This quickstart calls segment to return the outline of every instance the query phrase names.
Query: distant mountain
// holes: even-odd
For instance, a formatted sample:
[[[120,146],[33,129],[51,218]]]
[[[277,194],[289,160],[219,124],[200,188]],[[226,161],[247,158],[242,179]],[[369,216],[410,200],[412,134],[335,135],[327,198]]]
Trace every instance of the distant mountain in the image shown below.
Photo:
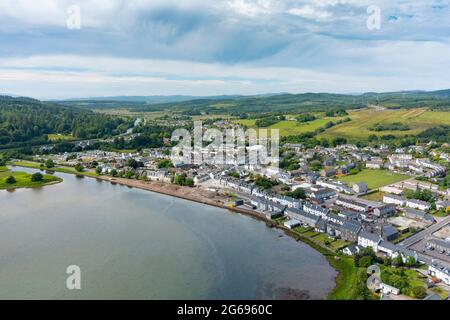
[[[210,96],[200,96],[178,95],[171,95],[167,96],[159,95],[154,95],[150,96],[118,96],[98,97],[84,98],[78,99],[56,100],[55,101],[65,102],[84,101],[111,101],[134,102],[142,102],[150,104],[159,103],[181,102],[186,101],[208,99],[212,100],[217,99],[234,99],[242,96],[237,95],[232,95]]]

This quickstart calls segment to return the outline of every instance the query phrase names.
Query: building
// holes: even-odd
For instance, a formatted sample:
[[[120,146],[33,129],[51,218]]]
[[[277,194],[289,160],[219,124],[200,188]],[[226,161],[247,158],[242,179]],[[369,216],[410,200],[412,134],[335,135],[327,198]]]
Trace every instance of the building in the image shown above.
[[[426,246],[430,249],[432,248],[438,251],[443,252],[450,253],[450,242],[438,239],[434,239],[434,238],[428,240]]]
[[[341,196],[339,196],[336,200],[335,204],[350,209],[361,212],[367,212],[371,209],[370,206],[356,198],[345,198]]]
[[[290,229],[293,229],[301,225],[301,224],[298,220],[293,219],[286,221],[284,224],[284,226]]]
[[[376,208],[373,210],[373,214],[378,217],[385,217],[393,214],[396,212],[396,208],[395,204],[386,204]]]
[[[428,273],[429,275],[438,279],[445,283],[445,284],[450,285],[450,271],[449,267],[434,261],[433,261],[431,265],[429,265]]]
[[[363,182],[361,182],[354,184],[353,187],[352,187],[356,194],[366,193],[368,191],[368,187],[367,183]]]
[[[373,169],[381,169],[383,167],[383,163],[382,159],[378,158],[379,159],[371,159],[371,160],[366,162],[366,168]]]
[[[396,228],[395,228],[391,225],[386,225],[382,227],[382,236],[383,240],[388,241],[392,241],[398,238],[399,234]]]
[[[390,195],[384,195],[383,197],[383,201],[384,203],[393,204],[401,206],[404,206],[406,202],[406,199],[400,196],[392,195],[388,194]]]
[[[330,211],[329,210],[329,209],[310,203],[307,203],[307,202],[303,204],[303,210],[308,213],[312,214],[316,216],[323,217],[327,216]]]
[[[409,208],[404,208],[405,216],[411,219],[412,219],[424,222],[430,224],[434,223],[435,221],[434,217],[431,215],[423,211]]]
[[[391,258],[393,258],[397,257],[400,251],[400,248],[396,245],[388,241],[383,241],[379,243],[378,247],[378,251],[383,253],[387,256]]]
[[[358,241],[358,236],[360,232],[362,229],[362,227],[360,223],[356,221],[348,220],[350,221],[345,221],[341,228],[341,238],[347,241],[355,242]]]
[[[286,211],[286,215],[290,218],[296,220],[305,225],[307,225],[311,227],[315,227],[317,222],[320,218],[321,217],[306,212],[300,209],[294,208],[287,208]]]
[[[405,205],[408,207],[415,209],[425,210],[429,210],[431,207],[431,205],[427,202],[421,200],[413,199],[407,199]]]
[[[344,254],[349,255],[353,255],[357,254],[360,250],[360,247],[358,245],[354,244],[350,244],[349,246],[345,247],[342,251]]]
[[[358,245],[364,248],[370,247],[375,251],[373,252],[378,252],[378,246],[382,240],[380,236],[363,230],[359,233],[358,238]]]
[[[322,170],[321,169],[320,175],[323,177],[330,177],[335,175],[336,173],[336,169],[332,168],[327,168]]]
[[[306,197],[310,198],[310,199],[320,203],[321,202],[323,202],[323,200],[331,198],[335,196],[336,195],[335,191],[332,190],[328,188],[322,188],[312,187],[310,188],[305,190],[305,193]]]
[[[381,283],[380,285],[380,289],[381,293],[386,294],[390,294],[399,295],[400,293],[400,289],[394,287],[384,283]]]

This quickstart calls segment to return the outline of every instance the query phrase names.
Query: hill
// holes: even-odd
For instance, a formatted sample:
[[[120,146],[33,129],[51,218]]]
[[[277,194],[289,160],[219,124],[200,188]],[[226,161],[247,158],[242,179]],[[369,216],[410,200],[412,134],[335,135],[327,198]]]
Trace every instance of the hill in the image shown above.
[[[131,126],[131,121],[123,118],[99,114],[90,111],[77,108],[66,107],[53,103],[47,103],[31,98],[0,96],[0,148],[6,148],[38,144],[47,142],[49,134],[57,134],[70,135],[76,139],[97,138],[121,133]]]

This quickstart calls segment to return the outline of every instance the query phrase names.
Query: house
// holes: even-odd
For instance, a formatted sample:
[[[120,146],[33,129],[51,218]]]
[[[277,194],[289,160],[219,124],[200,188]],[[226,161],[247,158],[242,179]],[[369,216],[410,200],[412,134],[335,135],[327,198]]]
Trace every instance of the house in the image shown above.
[[[388,196],[387,194],[383,196],[383,201],[384,203],[393,204],[401,206],[405,205],[406,201],[406,199],[400,196],[393,195],[389,194]]]
[[[405,205],[408,207],[416,209],[425,210],[429,210],[431,207],[431,205],[427,202],[421,200],[413,199],[407,199]]]
[[[358,236],[358,245],[359,245],[364,248],[371,247],[376,253],[378,250],[378,246],[382,240],[380,236],[366,231],[361,231]]]
[[[390,294],[399,295],[400,293],[400,289],[394,287],[384,283],[381,283],[380,285],[380,289],[381,293],[386,294]]]
[[[374,215],[378,217],[383,217],[388,216],[395,213],[396,212],[396,208],[395,204],[387,204],[375,208],[373,212]]]
[[[326,199],[332,198],[336,193],[332,190],[328,188],[324,188],[312,187],[305,190],[305,195],[312,200],[314,200],[319,203]]]
[[[205,175],[198,175],[194,177],[194,180],[193,178],[195,184],[198,184],[206,181],[210,179],[210,176],[207,174],[203,174]]]
[[[353,241],[358,241],[358,236],[360,232],[362,229],[362,227],[360,223],[356,221],[348,220],[350,221],[345,221],[341,228],[341,238],[348,241],[355,242]]]
[[[290,197],[282,195],[277,194],[270,197],[272,201],[276,202],[288,207],[299,208],[300,208],[300,201],[297,199]]]
[[[435,221],[434,217],[431,215],[423,211],[409,208],[405,208],[404,210],[405,216],[411,219],[412,219],[424,222],[429,224],[433,224]]]
[[[429,275],[438,279],[445,283],[445,284],[450,285],[450,269],[449,267],[437,262],[433,261],[431,265],[429,265],[428,273]]]
[[[445,210],[450,207],[450,201],[446,200],[441,200],[443,201],[437,201],[436,204],[436,209],[441,210],[439,209],[443,209]]]
[[[336,173],[336,169],[332,168],[327,168],[322,170],[321,169],[320,175],[323,177],[330,177],[335,175]]]
[[[367,183],[363,182],[359,182],[359,183],[354,184],[352,188],[357,194],[366,193],[368,191],[368,187]]]
[[[349,255],[353,255],[357,254],[360,250],[360,247],[358,245],[354,244],[350,244],[349,246],[345,247],[342,251],[344,254]]]
[[[436,250],[442,252],[450,253],[450,242],[438,239],[436,239],[432,238],[434,239],[429,239],[426,244],[427,248],[431,249],[431,248]]]
[[[323,218],[324,220],[332,223],[338,226],[342,226],[346,221],[346,219],[341,217],[338,215],[331,212],[330,212],[325,216]]]
[[[298,221],[303,224],[307,225],[311,227],[315,227],[316,223],[321,218],[317,216],[306,212],[300,209],[294,208],[287,208],[286,211],[286,215],[290,218]]]
[[[337,214],[340,216],[346,219],[347,220],[356,220],[358,217],[358,213],[353,211],[343,210],[342,210]]]
[[[383,253],[387,256],[391,258],[393,258],[397,257],[400,251],[400,248],[396,245],[388,241],[381,241],[378,246],[378,251]]]
[[[301,225],[301,223],[297,220],[293,219],[291,219],[287,221],[284,224],[284,226],[290,229],[293,229]]]
[[[303,210],[308,213],[315,215],[315,216],[324,217],[329,214],[329,209],[310,203],[307,202],[303,204]]]
[[[388,241],[392,241],[396,239],[399,235],[398,230],[391,225],[386,225],[382,227],[382,236],[383,240]]]
[[[329,158],[325,159],[324,164],[323,162],[324,166],[332,166],[336,164],[336,158],[332,157],[327,157]]]
[[[356,198],[345,197],[339,196],[336,200],[335,204],[344,207],[357,211],[362,212],[368,212],[371,208],[369,205],[364,202],[360,201],[360,199]]]
[[[366,168],[373,169],[381,169],[383,166],[383,160],[381,158],[377,158],[377,159],[374,158],[366,162]]]

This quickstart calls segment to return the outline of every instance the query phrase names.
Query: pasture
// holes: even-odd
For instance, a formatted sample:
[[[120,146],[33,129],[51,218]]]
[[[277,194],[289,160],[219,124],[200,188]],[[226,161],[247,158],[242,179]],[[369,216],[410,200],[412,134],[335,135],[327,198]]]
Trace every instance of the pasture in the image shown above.
[[[450,124],[450,112],[442,111],[431,111],[424,108],[418,109],[403,109],[399,110],[377,109],[365,109],[348,111],[351,121],[333,127],[320,134],[318,138],[332,138],[337,136],[346,138],[350,140],[365,139],[373,134],[379,136],[386,135],[403,136],[408,134],[415,135],[429,128],[439,125]],[[410,129],[405,131],[388,130],[382,131],[372,131],[368,129],[380,123],[388,124],[398,122],[408,125]]]
[[[410,176],[394,173],[384,170],[368,169],[364,169],[357,174],[353,175],[348,175],[340,177],[339,180],[345,182],[350,186],[356,183],[361,182],[367,182],[369,190],[378,188],[387,185],[410,178]]]

